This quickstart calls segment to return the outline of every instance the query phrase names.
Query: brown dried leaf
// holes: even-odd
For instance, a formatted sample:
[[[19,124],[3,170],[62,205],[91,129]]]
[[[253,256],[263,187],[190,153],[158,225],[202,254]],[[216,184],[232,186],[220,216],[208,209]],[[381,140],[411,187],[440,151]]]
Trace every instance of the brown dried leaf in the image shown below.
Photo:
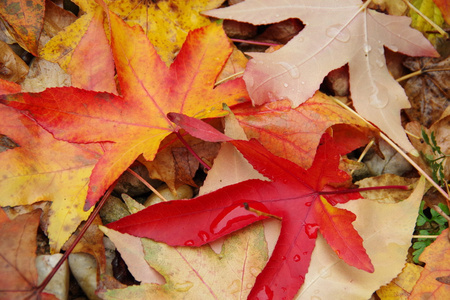
[[[9,45],[2,41],[0,41],[0,78],[6,80],[13,82],[18,82],[22,81],[28,72],[28,67],[25,63],[20,57],[16,55]]]
[[[410,78],[405,85],[405,91],[411,103],[412,108],[405,110],[410,119],[418,121],[425,126],[428,127],[439,119],[442,113],[449,104],[450,94],[450,58],[425,58],[408,58],[403,64],[413,72],[421,70],[423,74]]]

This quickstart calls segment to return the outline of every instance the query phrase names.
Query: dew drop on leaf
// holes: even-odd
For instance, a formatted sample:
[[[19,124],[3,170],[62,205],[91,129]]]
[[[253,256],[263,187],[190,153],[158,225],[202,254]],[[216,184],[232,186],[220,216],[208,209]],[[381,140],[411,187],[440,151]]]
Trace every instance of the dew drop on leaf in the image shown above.
[[[305,206],[310,207],[312,203],[313,202],[307,202],[306,201]]]
[[[286,83],[282,84],[285,85],[283,86],[287,88],[289,85]]]
[[[255,299],[260,300],[272,300],[273,298],[273,292],[270,288],[270,287],[266,285],[257,293]]]
[[[369,44],[364,44],[363,47],[364,52],[367,54],[370,52],[372,48],[371,47]]]
[[[285,256],[281,256],[281,260],[284,260],[282,261],[286,260],[286,257]]]
[[[198,234],[198,235],[203,242],[207,242],[209,239],[209,234],[204,231],[200,231]]]
[[[244,204],[236,204],[225,209],[213,220],[210,227],[210,231],[214,234],[219,234],[231,228],[232,225],[241,221],[257,217],[254,213],[245,209]]]
[[[316,239],[317,237],[317,232],[319,228],[320,227],[316,224],[306,224],[305,227],[305,231],[307,235],[310,239]]]
[[[301,258],[300,255],[295,255],[293,258],[294,261],[296,262],[300,261]]]
[[[398,51],[398,47],[393,45],[389,46],[388,48],[394,52],[397,52]]]
[[[255,267],[251,267],[250,269],[250,273],[255,277],[256,277],[261,273],[261,269]]]
[[[388,104],[388,100],[387,98],[381,99],[380,98],[378,95],[378,89],[376,89],[376,91],[372,93],[369,97],[369,104],[374,107],[377,108],[383,108]]]
[[[278,64],[279,64],[285,68],[288,72],[291,77],[295,79],[300,77],[300,73],[297,66],[291,64],[286,62],[278,62]]]
[[[348,29],[347,28],[343,28],[343,25],[339,24],[338,24],[330,26],[326,30],[326,35],[331,38],[334,38],[339,41],[344,43],[349,41],[351,36],[351,35]]]
[[[190,246],[194,245],[194,241],[193,240],[189,240],[185,242],[184,245],[186,246]]]
[[[238,292],[240,289],[240,285],[241,285],[239,280],[235,280],[228,286],[228,290],[230,294],[232,294]]]
[[[384,63],[382,60],[377,59],[376,62],[377,66],[381,68],[384,67],[385,64]]]

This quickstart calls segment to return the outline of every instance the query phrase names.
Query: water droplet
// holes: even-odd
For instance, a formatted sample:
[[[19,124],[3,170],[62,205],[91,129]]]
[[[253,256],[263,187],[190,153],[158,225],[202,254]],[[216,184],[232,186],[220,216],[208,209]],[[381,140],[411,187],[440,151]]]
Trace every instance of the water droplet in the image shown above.
[[[271,92],[269,92],[271,91],[267,92],[267,96],[269,100],[269,102],[277,101],[278,100],[276,96]]]
[[[279,14],[275,14],[275,18],[276,16],[277,18],[281,16]]]
[[[301,84],[304,85],[306,83],[303,81],[301,81]]]
[[[186,292],[193,287],[194,284],[192,282],[186,281],[188,282],[181,283],[177,283],[174,285],[174,289],[177,291],[182,292]]]
[[[343,27],[343,25],[341,24],[337,24],[331,26],[326,29],[326,35],[329,37],[337,40],[344,43],[349,41],[351,37],[351,35],[348,29]]]
[[[308,253],[306,250],[304,253],[303,251],[303,255],[307,255]]]
[[[271,290],[269,286],[266,285],[257,293],[255,299],[260,300],[272,300],[274,295],[273,296],[273,291]]]
[[[381,68],[385,66],[384,62],[381,60],[377,59],[376,62],[377,66]]]
[[[379,89],[375,88],[373,93],[369,96],[369,104],[374,107],[377,108],[383,108],[388,104],[388,100],[387,98],[381,99],[381,96],[380,98],[378,90]]]
[[[198,234],[198,235],[203,242],[207,242],[209,239],[209,234],[203,231],[200,231]]]
[[[324,278],[327,278],[331,276],[331,272],[329,268],[325,268],[322,272],[321,270],[320,277]]]
[[[306,201],[305,206],[310,207],[312,204],[312,202],[307,202]]]
[[[283,84],[286,89],[289,85],[286,83]]]
[[[253,288],[253,285],[250,283],[246,285],[246,288],[249,289]]]
[[[246,210],[243,204],[236,204],[223,210],[212,222],[210,227],[210,231],[214,234],[218,234],[229,230],[230,232],[233,230],[230,230],[233,225],[241,221],[258,218],[254,213]]]
[[[311,299],[312,300],[322,300],[320,297],[316,296],[312,296]]]
[[[193,240],[189,240],[185,242],[184,245],[187,246],[193,246],[194,245],[194,241]]]
[[[255,277],[256,277],[260,274],[262,270],[260,268],[252,267],[250,269],[250,273]]]
[[[297,66],[291,64],[286,62],[278,62],[278,64],[279,64],[285,68],[288,72],[291,77],[295,79],[295,78],[299,78],[300,76],[299,70],[298,70]]]
[[[305,231],[307,235],[310,239],[313,239],[317,238],[317,232],[319,228],[318,224],[306,224],[305,227]]]
[[[398,47],[394,45],[390,45],[392,46],[388,46],[389,49],[395,52],[399,51],[398,50]]]
[[[305,41],[304,40],[304,38],[300,36],[297,36],[296,41],[301,42]]]
[[[364,44],[363,47],[364,52],[367,54],[370,52],[372,48],[371,47],[369,44]]]
[[[296,262],[300,261],[301,258],[300,255],[295,255],[293,258],[294,261]]]
[[[284,260],[282,261],[286,260],[286,256],[281,256],[281,260]]]
[[[238,292],[239,292],[241,284],[242,283],[238,280],[234,280],[228,287],[228,290],[230,294],[232,294]]]
[[[340,251],[338,250],[334,250],[334,251],[340,258]]]
[[[377,46],[378,51],[380,54],[384,54],[384,47],[382,46],[378,47]]]

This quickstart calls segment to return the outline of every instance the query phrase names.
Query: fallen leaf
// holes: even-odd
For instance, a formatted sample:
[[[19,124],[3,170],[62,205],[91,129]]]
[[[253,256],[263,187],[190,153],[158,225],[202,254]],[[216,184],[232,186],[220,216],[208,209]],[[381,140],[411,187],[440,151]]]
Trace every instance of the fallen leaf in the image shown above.
[[[67,68],[67,72],[72,75],[72,86],[88,90],[109,92],[117,95],[116,85],[114,76],[115,74],[114,63],[108,39],[103,28],[103,17],[104,13],[102,7],[97,7],[93,14],[91,21],[85,33],[74,50]]]
[[[400,121],[400,110],[410,106],[402,88],[390,75],[386,66],[384,54],[384,47],[413,56],[438,56],[437,52],[421,33],[408,27],[410,20],[406,17],[386,15],[366,8],[360,0],[335,1],[331,0],[314,1],[306,0],[300,2],[292,0],[282,2],[249,0],[229,7],[210,11],[205,14],[215,17],[231,19],[260,25],[277,22],[290,18],[299,18],[307,25],[301,32],[282,48],[272,53],[249,53],[253,58],[248,63],[244,76],[249,94],[254,104],[261,104],[284,98],[289,99],[295,107],[304,102],[318,89],[324,77],[333,69],[349,64],[351,94],[357,112],[376,125],[408,152],[413,149],[405,134]]]
[[[76,245],[71,253],[86,253],[91,255],[95,258],[99,270],[101,275],[106,272],[106,266],[105,247],[103,243],[103,232],[99,231],[99,226],[103,225],[99,215],[97,215],[92,223],[88,228],[81,239]],[[68,240],[62,248],[63,251],[67,251],[67,250],[73,243],[78,236],[80,231],[76,231]]]
[[[408,299],[414,286],[419,278],[420,274],[424,267],[410,263],[406,263],[406,264],[401,273],[387,285],[381,287],[376,293],[381,300],[395,300]]]
[[[352,125],[353,127],[345,127],[348,134],[343,144],[354,143],[348,146],[353,150],[366,144],[371,136],[377,136],[376,129],[369,125],[353,114],[341,107],[325,94],[317,92],[314,96],[293,110],[288,100],[282,100],[268,103],[258,107],[253,107],[249,102],[232,107],[232,111],[243,128],[248,138],[256,138],[265,147],[275,155],[288,159],[304,168],[309,168],[312,163],[321,137],[326,130],[333,125],[340,124]]]
[[[267,247],[265,242],[261,224],[257,224],[233,234],[227,237],[219,254],[214,253],[208,244],[197,248],[183,247],[173,247],[144,238],[132,237],[142,243],[147,263],[164,276],[166,284],[142,284],[138,286],[133,286],[118,290],[111,290],[101,294],[104,299],[208,299],[246,299],[256,278],[263,268],[267,259]],[[119,236],[124,234],[115,233]],[[111,229],[106,232],[113,232]]]
[[[318,230],[322,232],[335,251],[339,252],[340,257],[352,266],[372,272],[373,267],[362,245],[362,240],[351,224],[356,217],[346,211],[335,208],[329,202],[333,204],[359,198],[358,193],[342,194],[332,194],[335,189],[328,184],[348,182],[349,176],[338,169],[339,156],[331,138],[326,137],[323,144],[317,152],[315,161],[310,169],[305,170],[291,162],[273,155],[255,141],[231,141],[251,164],[263,175],[273,181],[249,180],[223,188],[206,195],[189,200],[173,201],[156,204],[140,212],[109,224],[108,227],[118,231],[152,239],[174,245],[199,246],[217,239],[256,221],[267,218],[267,213],[280,217],[282,221],[281,233],[272,255],[265,269],[261,272],[249,297],[293,297],[301,286],[309,266],[310,256],[313,249]],[[254,210],[263,212],[263,214],[255,213]]]
[[[450,4],[445,0],[433,0],[436,5],[440,10],[447,24],[450,24]]]
[[[430,127],[435,122],[439,119],[443,111],[449,106],[450,92],[450,57],[444,58],[408,58],[403,64],[413,72],[421,71],[421,74],[408,79],[404,87],[409,99],[411,103],[411,108],[404,111],[412,121],[418,121],[426,127]]]
[[[150,161],[143,159],[138,160],[146,166],[149,171],[149,176],[153,179],[158,179],[166,183],[173,192],[178,187],[184,184],[193,186],[197,186],[193,179],[199,167],[199,162],[195,157],[183,144],[175,135],[171,135],[162,141],[158,152],[154,160]],[[212,163],[213,160],[217,155],[220,145],[217,143],[211,143],[189,136],[184,136],[185,140],[196,154],[206,162]]]
[[[450,285],[436,279],[443,277],[450,275],[450,268],[449,264],[450,260],[450,252],[449,229],[445,229],[431,245],[426,248],[418,259],[426,264],[420,275],[420,277],[413,290],[409,299],[413,300],[418,299],[448,299],[450,296]]]
[[[166,64],[170,65],[181,48],[186,38],[189,31],[211,24],[208,18],[200,15],[200,11],[211,9],[218,7],[224,0],[202,0],[190,1],[178,0],[152,1],[106,0],[104,1],[110,10],[127,22],[130,26],[139,25],[155,47],[157,52]],[[74,0],[73,2],[79,6],[81,10],[85,12],[78,20],[66,28],[45,45],[45,46],[40,52],[41,56],[50,61],[59,63],[63,69],[66,69],[71,59],[73,51],[77,48],[84,35],[87,33],[89,25],[96,18],[95,13],[99,8],[98,1],[88,0]]]
[[[0,243],[0,298],[13,300],[16,299],[30,299],[41,296],[36,293],[37,282],[38,276],[35,263],[36,256],[35,252],[37,247],[36,240],[37,229],[39,225],[40,209],[20,216],[12,220],[0,223],[0,239],[3,243]],[[45,296],[41,299],[57,299],[52,295],[48,297]]]
[[[444,23],[444,19],[441,12],[434,2],[433,0],[412,0],[411,4],[415,6],[420,12],[426,16],[433,22],[437,25],[441,27]],[[421,16],[417,14],[414,10],[410,9],[409,11],[409,15],[412,19],[411,26],[424,33],[432,43],[435,43],[436,37],[436,33],[427,33],[427,31],[435,31],[435,28],[426,20]]]
[[[0,95],[7,94],[12,94],[17,93],[21,91],[21,89],[20,85],[16,84],[16,83],[5,80],[0,78]]]
[[[34,58],[30,66],[30,69],[26,78],[21,84],[22,88],[22,92],[40,92],[46,89],[46,88],[55,87],[71,86],[71,79],[70,75],[65,72],[58,64],[50,62],[44,59],[40,58]]]
[[[417,214],[425,186],[425,180],[422,178],[409,198],[395,204],[387,204],[365,199],[336,205],[340,208],[348,210],[357,216],[353,226],[363,238],[365,247],[374,265],[374,273],[368,273],[345,264],[321,236],[317,239],[311,260],[311,264],[305,279],[305,283],[295,299],[310,299],[316,297],[322,299],[369,299],[379,287],[388,283],[400,273],[405,264],[412,236],[417,218]]]
[[[31,119],[12,108],[0,104],[0,113],[2,121],[0,125],[0,133],[10,138],[18,147],[0,153],[2,164],[0,171],[0,189],[3,195],[0,201],[0,206],[13,206],[30,204],[44,200],[53,202],[51,208],[50,224],[48,229],[51,248],[53,252],[58,252],[60,248],[78,226],[81,221],[86,219],[90,212],[83,211],[83,206],[86,196],[90,173],[97,162],[102,152],[98,145],[76,145],[54,139],[52,135],[43,129]]]
[[[72,88],[62,88],[48,89],[38,94],[19,94],[12,96],[4,96],[9,105],[29,111],[36,120],[57,138],[75,143],[112,142],[107,150],[96,165],[92,173],[85,207],[88,208],[95,204],[104,192],[133,162],[142,152],[145,159],[153,160],[161,141],[175,129],[175,125],[167,119],[166,114],[172,111],[184,113],[197,118],[216,117],[227,113],[221,109],[223,102],[233,106],[240,99],[248,96],[242,79],[237,79],[215,86],[215,80],[232,50],[221,26],[216,24],[201,28],[190,33],[175,62],[168,68],[159,57],[140,27],[130,27],[111,12],[112,47],[120,85],[123,97]]]
[[[14,52],[9,45],[2,41],[0,41],[0,77],[1,79],[13,82],[20,82],[24,79],[27,74],[29,69],[25,62],[18,56]]]
[[[38,55],[38,43],[44,20],[45,0],[9,0],[2,3],[4,4],[0,6],[0,16],[8,25],[8,31],[24,49],[36,56]]]

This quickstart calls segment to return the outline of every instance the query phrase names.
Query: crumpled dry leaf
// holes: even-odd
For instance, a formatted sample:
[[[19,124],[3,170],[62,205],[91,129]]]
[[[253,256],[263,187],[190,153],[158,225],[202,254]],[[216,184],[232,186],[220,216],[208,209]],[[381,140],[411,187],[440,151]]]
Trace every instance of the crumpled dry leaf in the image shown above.
[[[9,45],[2,41],[0,41],[0,78],[6,80],[13,82],[20,82],[24,79],[27,74],[29,69],[25,62],[18,56],[14,52]]]
[[[163,140],[160,146],[160,150],[152,161],[147,161],[141,155],[138,159],[141,163],[145,165],[149,171],[150,178],[154,179],[158,179],[164,182],[168,185],[172,192],[175,192],[176,188],[184,184],[187,184],[195,187],[198,185],[192,180],[199,167],[199,161],[187,149],[179,139],[173,134]],[[188,135],[184,137],[196,154],[200,156],[204,161],[211,164],[214,158],[216,157],[220,147],[220,143],[210,143]]]
[[[442,113],[450,103],[450,57],[442,58],[430,58],[425,57],[421,58],[408,58],[403,64],[413,72],[421,70],[422,74],[409,78],[404,87],[411,104],[411,108],[404,110],[412,121],[415,120],[428,127],[439,119]]]

